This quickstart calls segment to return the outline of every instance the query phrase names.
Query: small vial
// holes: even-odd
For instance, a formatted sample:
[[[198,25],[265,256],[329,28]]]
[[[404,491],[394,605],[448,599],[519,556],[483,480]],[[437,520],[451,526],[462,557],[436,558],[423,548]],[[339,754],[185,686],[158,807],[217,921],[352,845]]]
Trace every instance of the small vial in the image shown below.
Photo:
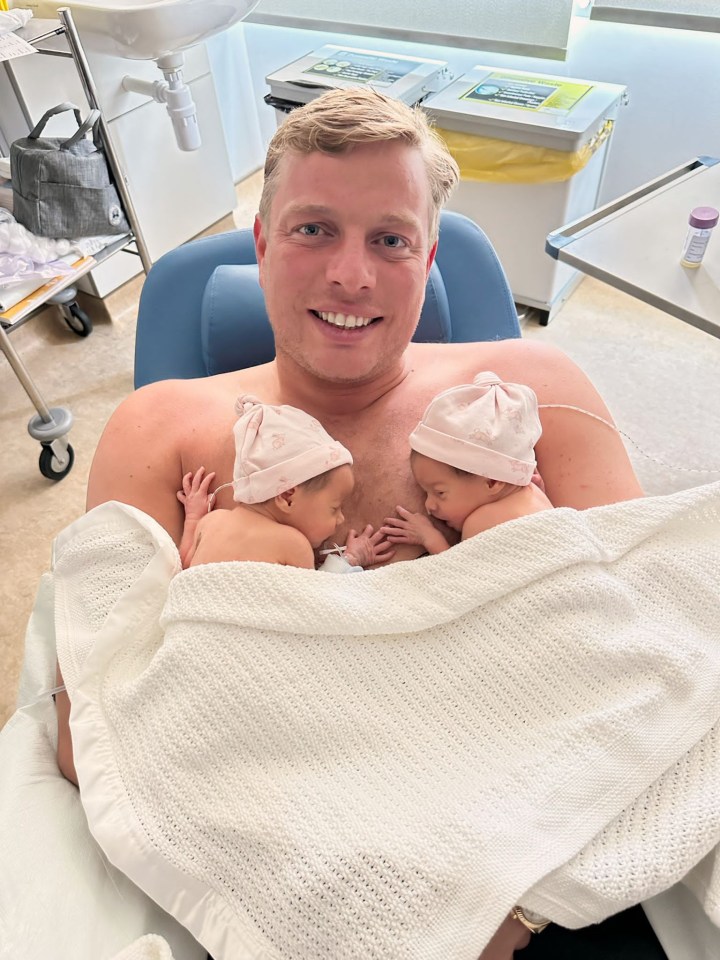
[[[683,248],[680,262],[684,267],[695,269],[699,267],[704,255],[713,229],[719,221],[720,214],[717,209],[707,206],[693,208],[689,217],[689,228]]]

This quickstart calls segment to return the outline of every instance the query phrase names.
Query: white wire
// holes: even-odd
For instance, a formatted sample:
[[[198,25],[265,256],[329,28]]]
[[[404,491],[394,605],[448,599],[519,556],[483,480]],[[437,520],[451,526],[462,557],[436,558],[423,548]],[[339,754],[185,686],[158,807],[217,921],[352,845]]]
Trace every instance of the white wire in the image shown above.
[[[703,474],[710,473],[720,473],[720,467],[693,468],[671,463],[651,455],[644,451],[635,440],[622,430],[600,416],[573,405],[559,404],[539,404],[539,409],[545,409],[549,408],[573,410],[600,422],[607,426],[631,443],[642,456],[660,465],[683,472]]]

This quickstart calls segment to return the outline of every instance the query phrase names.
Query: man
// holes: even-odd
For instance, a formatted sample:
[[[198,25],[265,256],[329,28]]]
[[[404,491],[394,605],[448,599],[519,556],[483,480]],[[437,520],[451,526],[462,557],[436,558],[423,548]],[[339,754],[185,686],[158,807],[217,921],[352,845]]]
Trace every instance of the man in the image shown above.
[[[234,402],[238,394],[251,392],[267,403],[296,405],[317,418],[332,436],[353,451],[356,486],[345,511],[348,528],[378,527],[397,504],[421,511],[424,501],[410,474],[407,439],[430,399],[445,388],[470,381],[481,370],[494,370],[503,380],[526,383],[534,389],[540,402],[573,405],[609,420],[609,413],[591,383],[564,354],[538,342],[513,341],[450,345],[410,343],[421,309],[427,276],[436,250],[439,211],[458,179],[457,167],[440,140],[430,130],[422,114],[373,91],[330,92],[290,115],[275,135],[268,152],[264,190],[254,228],[260,276],[275,337],[277,357],[271,364],[201,380],[160,382],[140,389],[122,403],[111,419],[100,442],[89,479],[88,509],[110,499],[129,503],[151,514],[180,542],[184,514],[176,497],[183,475],[202,466],[214,471],[220,483],[232,477]],[[643,495],[617,433],[599,422],[569,410],[544,410],[537,460],[551,503],[580,509]],[[517,920],[508,918],[484,953],[485,960],[507,960],[530,936]],[[64,774],[75,779],[67,723],[69,706],[66,694],[57,696],[61,734],[57,757]],[[397,548],[394,560],[416,558],[421,548],[407,544]],[[219,495],[220,506],[232,505],[228,490]]]

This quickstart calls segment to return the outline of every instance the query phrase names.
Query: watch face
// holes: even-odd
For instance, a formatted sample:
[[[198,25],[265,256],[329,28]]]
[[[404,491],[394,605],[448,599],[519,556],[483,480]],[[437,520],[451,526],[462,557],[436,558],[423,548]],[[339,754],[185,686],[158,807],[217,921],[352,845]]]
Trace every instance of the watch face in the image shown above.
[[[537,923],[540,924],[548,922],[546,918],[541,915],[529,910],[526,908],[522,908],[522,911],[526,919],[533,923]]]
[[[541,915],[528,910],[519,906],[514,906],[512,913],[513,917],[521,923],[533,933],[539,933],[549,925],[551,921]]]

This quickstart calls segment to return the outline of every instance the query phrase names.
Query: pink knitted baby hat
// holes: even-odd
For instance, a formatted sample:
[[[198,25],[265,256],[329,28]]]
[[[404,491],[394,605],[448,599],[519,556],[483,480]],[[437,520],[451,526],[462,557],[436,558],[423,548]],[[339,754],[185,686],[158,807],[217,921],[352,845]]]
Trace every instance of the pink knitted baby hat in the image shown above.
[[[317,420],[299,409],[288,405],[275,406],[262,403],[254,397],[246,395],[238,398],[235,407],[238,418],[234,427],[236,453],[233,476],[233,496],[235,501],[248,504],[266,501],[303,482],[341,465],[354,463],[350,452],[328,434]]]
[[[411,448],[424,456],[477,475],[522,486],[530,482],[536,466],[534,447],[542,432],[538,414],[537,398],[533,390],[523,384],[504,383],[492,372],[481,372],[474,378],[473,383],[448,389],[433,399],[426,409],[422,419],[409,438]]]

